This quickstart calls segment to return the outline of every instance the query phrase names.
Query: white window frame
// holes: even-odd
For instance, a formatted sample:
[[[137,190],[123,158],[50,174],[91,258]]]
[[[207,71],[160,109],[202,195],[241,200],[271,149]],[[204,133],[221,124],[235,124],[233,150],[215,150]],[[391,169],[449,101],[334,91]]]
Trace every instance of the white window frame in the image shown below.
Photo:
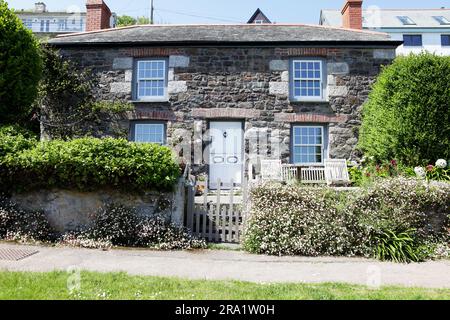
[[[167,80],[167,59],[140,59],[137,60],[135,69],[136,73],[135,79],[136,85],[136,89],[135,94],[136,100],[141,101],[168,101]],[[164,91],[162,96],[139,96],[139,89],[140,81],[150,81],[152,80],[159,81],[163,81],[164,85],[163,89]],[[146,63],[149,62],[163,62],[163,77],[140,78],[139,73],[140,67],[138,66],[142,63]]]
[[[325,101],[324,88],[324,68],[322,60],[316,60],[296,59],[291,60],[292,83],[290,84],[291,92],[291,96],[294,101]],[[301,96],[303,95],[297,96],[295,94],[295,81],[315,81],[320,80],[320,96]],[[299,78],[295,77],[295,63],[319,63],[320,67],[320,79],[314,78],[308,78],[310,77],[303,78],[300,76]]]
[[[297,165],[306,166],[310,166],[323,164],[325,159],[325,129],[323,125],[293,125],[292,128],[292,163]],[[306,144],[296,143],[295,132],[296,127],[300,129],[304,128],[308,128],[308,129],[312,128],[316,129],[319,128],[321,129],[321,133],[322,143],[320,144]],[[308,163],[295,162],[295,147],[317,147],[320,146],[321,148],[321,162],[306,162]]]
[[[134,136],[133,138],[134,142],[143,143],[153,143],[161,145],[165,145],[165,140],[166,136],[165,131],[165,125],[164,123],[160,123],[157,122],[153,123],[138,123],[134,124]],[[156,126],[161,127],[162,136],[161,143],[156,142],[140,141],[137,140],[138,131],[138,127],[144,127],[147,126]]]

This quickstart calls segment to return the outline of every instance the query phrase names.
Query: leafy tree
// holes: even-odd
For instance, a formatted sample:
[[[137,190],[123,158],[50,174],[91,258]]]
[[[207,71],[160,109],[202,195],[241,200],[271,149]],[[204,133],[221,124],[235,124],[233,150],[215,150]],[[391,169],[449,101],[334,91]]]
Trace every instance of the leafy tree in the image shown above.
[[[117,26],[120,27],[133,25],[137,25],[150,24],[150,19],[144,16],[135,18],[130,16],[124,15],[117,17]]]
[[[126,26],[135,25],[137,21],[136,20],[136,19],[130,16],[126,15],[121,15],[123,16],[118,16],[117,21],[117,26],[120,27]]]
[[[450,159],[450,57],[440,57],[426,52],[418,55],[400,56],[389,66],[384,68],[377,80],[367,102],[363,108],[363,119],[360,134],[359,148],[368,156],[372,156],[378,161],[386,161],[394,159],[405,165],[413,166],[423,164],[434,163],[438,158]]]
[[[143,17],[138,17],[137,19],[137,23],[135,24],[141,25],[150,24],[150,19],[148,17],[142,16]]]
[[[23,123],[30,119],[32,109],[32,105],[37,94],[37,87],[42,71],[42,61],[40,56],[39,43],[33,35],[31,31],[24,27],[20,20],[8,6],[4,0],[0,0],[0,123]]]

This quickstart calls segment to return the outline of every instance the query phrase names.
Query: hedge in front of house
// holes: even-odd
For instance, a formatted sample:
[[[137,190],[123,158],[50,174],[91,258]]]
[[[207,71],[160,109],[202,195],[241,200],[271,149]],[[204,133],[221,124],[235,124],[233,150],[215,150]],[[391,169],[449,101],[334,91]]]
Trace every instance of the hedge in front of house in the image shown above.
[[[171,190],[180,174],[179,166],[174,160],[171,150],[167,147],[154,144],[148,144],[129,142],[124,139],[113,139],[81,138],[68,141],[56,140],[37,143],[34,147],[26,149],[0,157],[0,178],[2,187],[8,191],[12,190],[21,191],[43,188],[51,188],[76,189],[89,191],[100,188],[114,188],[126,191]]]
[[[353,193],[341,193],[325,188],[306,188],[293,185],[267,184],[256,187],[251,191],[252,203],[250,215],[244,235],[243,243],[246,250],[255,253],[262,253],[276,255],[305,255],[309,256],[328,255],[353,256],[377,256],[378,240],[380,235],[409,233],[414,241],[414,248],[418,261],[428,258],[434,253],[432,247],[448,240],[448,232],[445,228],[448,224],[448,214],[450,207],[450,185],[431,186],[423,181],[412,179],[396,178],[377,181],[372,186]],[[412,261],[407,257],[401,261]]]

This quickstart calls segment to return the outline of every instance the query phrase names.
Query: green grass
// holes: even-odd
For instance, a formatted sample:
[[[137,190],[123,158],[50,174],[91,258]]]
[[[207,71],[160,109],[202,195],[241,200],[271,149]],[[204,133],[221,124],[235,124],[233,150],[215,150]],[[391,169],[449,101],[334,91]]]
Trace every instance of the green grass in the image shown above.
[[[187,299],[314,299],[450,299],[450,289],[435,289],[392,287],[383,287],[379,289],[371,289],[363,286],[335,283],[311,284],[259,284],[236,281],[219,281],[187,280],[175,278],[169,278],[142,276],[131,276],[124,273],[110,273],[80,272],[80,289],[69,292],[67,284],[73,283],[73,275],[65,272],[33,273],[29,272],[6,272],[0,272],[0,299]]]

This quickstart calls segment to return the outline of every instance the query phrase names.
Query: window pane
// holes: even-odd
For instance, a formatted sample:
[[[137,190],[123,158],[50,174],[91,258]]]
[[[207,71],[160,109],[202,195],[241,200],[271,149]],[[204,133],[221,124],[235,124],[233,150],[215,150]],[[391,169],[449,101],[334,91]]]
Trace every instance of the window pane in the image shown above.
[[[163,144],[164,140],[164,125],[162,124],[136,124],[135,127],[135,141],[137,142],[154,143]]]
[[[441,42],[442,46],[450,46],[450,35],[441,35]]]
[[[293,141],[293,159],[294,163],[315,163],[322,162],[322,150],[323,146],[322,144],[323,140],[321,127],[307,126],[294,126],[293,129],[294,136]]]

